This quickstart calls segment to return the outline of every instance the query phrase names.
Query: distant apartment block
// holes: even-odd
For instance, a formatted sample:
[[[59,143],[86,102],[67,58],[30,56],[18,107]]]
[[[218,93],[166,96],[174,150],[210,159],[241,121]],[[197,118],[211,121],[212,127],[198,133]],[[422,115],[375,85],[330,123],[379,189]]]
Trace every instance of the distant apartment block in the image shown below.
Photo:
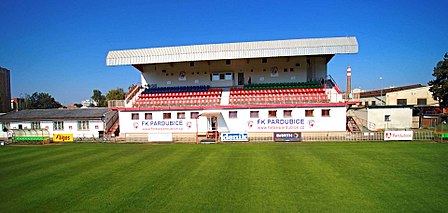
[[[0,112],[6,112],[10,111],[11,92],[10,77],[10,70],[0,67]]]

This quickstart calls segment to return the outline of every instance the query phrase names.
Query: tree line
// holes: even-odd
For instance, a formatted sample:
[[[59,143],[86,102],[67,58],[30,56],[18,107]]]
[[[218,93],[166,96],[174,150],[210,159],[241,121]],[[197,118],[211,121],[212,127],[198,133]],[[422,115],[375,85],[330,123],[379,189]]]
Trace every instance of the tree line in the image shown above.
[[[31,95],[27,94],[24,95],[25,109],[42,109],[57,108],[64,107],[57,101],[49,93],[41,92],[36,92]],[[107,107],[107,100],[125,100],[126,92],[121,88],[114,89],[109,90],[107,94],[103,95],[99,89],[94,89],[92,94],[91,99],[96,102],[96,105],[91,105],[92,108],[93,106],[100,107]],[[80,104],[74,104],[79,107],[83,105]]]

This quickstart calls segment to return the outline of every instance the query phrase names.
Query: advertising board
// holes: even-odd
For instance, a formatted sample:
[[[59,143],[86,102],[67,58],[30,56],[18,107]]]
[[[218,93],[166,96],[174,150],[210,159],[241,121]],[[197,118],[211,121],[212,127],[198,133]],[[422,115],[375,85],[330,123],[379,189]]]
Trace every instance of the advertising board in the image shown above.
[[[274,132],[273,135],[274,141],[277,142],[297,142],[301,141],[301,132]]]
[[[53,142],[73,142],[73,134],[53,134]]]
[[[384,140],[387,141],[397,141],[404,140],[406,141],[413,140],[413,131],[385,131],[384,134]]]
[[[149,133],[148,136],[148,141],[151,142],[173,142],[173,140],[172,133]]]
[[[221,133],[221,141],[226,142],[240,142],[249,141],[248,134],[246,133]]]

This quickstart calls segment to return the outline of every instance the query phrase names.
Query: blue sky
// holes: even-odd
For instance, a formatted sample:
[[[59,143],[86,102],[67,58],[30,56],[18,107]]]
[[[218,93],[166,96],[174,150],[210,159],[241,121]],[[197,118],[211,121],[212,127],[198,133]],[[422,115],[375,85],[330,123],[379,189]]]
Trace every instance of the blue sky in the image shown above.
[[[420,83],[425,84],[433,78],[431,74],[435,65],[448,50],[448,23],[446,19],[448,1],[383,1],[310,1],[173,1],[169,0],[161,1],[90,1],[84,0],[72,1],[50,0],[46,1],[2,0],[0,4],[0,66],[11,70],[11,88],[13,98],[36,92],[47,92],[64,104],[78,103],[91,97],[93,89],[99,89],[105,94],[108,90],[116,88],[125,88],[140,81],[139,71],[130,66],[108,67],[104,64],[108,50],[184,45],[249,41],[340,36],[356,36],[359,44],[359,55],[336,55],[329,64],[328,72],[344,90],[346,65],[352,66],[352,86],[370,90],[380,88],[381,84],[385,87]],[[379,77],[384,78],[380,84]]]

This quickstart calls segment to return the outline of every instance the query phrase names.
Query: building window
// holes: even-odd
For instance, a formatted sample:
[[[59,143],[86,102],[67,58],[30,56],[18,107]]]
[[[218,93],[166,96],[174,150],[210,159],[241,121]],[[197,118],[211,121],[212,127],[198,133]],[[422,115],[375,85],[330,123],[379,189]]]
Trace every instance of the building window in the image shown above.
[[[134,120],[139,120],[139,114],[137,113],[131,113],[131,119]]]
[[[78,121],[78,130],[89,130],[89,121]]]
[[[53,129],[56,130],[64,130],[64,122],[62,121],[54,121],[53,124]]]
[[[365,101],[365,106],[368,106],[368,101]]]
[[[385,115],[384,120],[384,121],[389,122],[391,121],[390,116],[391,115]]]
[[[171,119],[171,113],[163,113],[163,119]]]
[[[417,105],[427,105],[427,99],[417,99]]]
[[[322,109],[322,113],[321,111],[322,114],[322,117],[330,117],[330,109]]]
[[[259,118],[259,111],[250,111],[250,118]]]
[[[199,112],[191,112],[190,115],[191,119],[197,119],[199,116]]]
[[[40,124],[40,122],[31,122],[31,129],[41,129]]]
[[[268,117],[271,118],[276,118],[277,117],[276,112],[278,111],[274,110],[270,110],[268,113]]]
[[[194,67],[194,62],[190,62],[190,67]]]
[[[185,119],[185,112],[178,112],[177,115],[177,119]]]
[[[407,105],[407,99],[397,99],[397,105]]]
[[[371,105],[374,106],[376,105],[376,101],[372,101]]]
[[[305,110],[305,117],[314,117],[314,110]]]
[[[226,80],[227,81],[233,80],[233,73],[213,73],[211,77],[211,80],[214,81]]]
[[[226,65],[230,65],[231,64],[231,60],[227,59],[226,61]]]
[[[284,118],[291,118],[292,116],[292,110],[284,110],[283,115]]]
[[[145,120],[152,120],[152,113],[145,113]]]
[[[237,111],[229,111],[229,118],[238,118],[237,113]]]
[[[267,58],[262,58],[262,63],[267,63]]]
[[[290,68],[290,72],[294,72],[294,68]]]

